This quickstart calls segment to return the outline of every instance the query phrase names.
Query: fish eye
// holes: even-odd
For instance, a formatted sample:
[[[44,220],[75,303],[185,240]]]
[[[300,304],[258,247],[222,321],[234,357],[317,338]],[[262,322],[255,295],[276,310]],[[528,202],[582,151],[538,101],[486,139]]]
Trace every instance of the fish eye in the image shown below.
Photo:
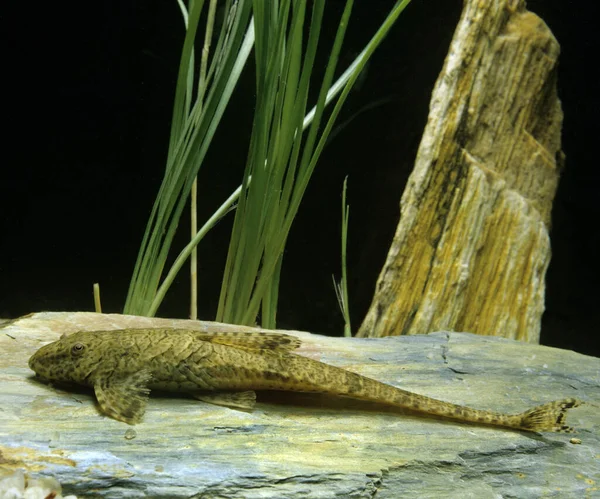
[[[74,355],[80,355],[85,349],[85,345],[84,345],[81,343],[78,343],[74,344],[71,350],[71,353]]]

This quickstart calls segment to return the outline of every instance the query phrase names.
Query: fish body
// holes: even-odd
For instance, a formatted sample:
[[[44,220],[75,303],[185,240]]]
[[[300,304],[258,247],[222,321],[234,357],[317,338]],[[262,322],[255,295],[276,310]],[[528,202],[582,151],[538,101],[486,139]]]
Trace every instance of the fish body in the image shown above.
[[[530,431],[573,431],[565,422],[566,410],[582,403],[576,399],[565,399],[548,403],[515,415],[479,410],[442,401],[407,391],[340,368],[292,353],[301,343],[296,337],[274,333],[207,333],[191,330],[163,329],[130,329],[115,331],[78,332],[42,347],[29,359],[29,366],[42,379],[53,382],[72,383],[89,386],[94,389],[101,411],[112,418],[131,424],[140,422],[145,411],[149,392],[154,389],[191,394],[201,400],[243,409],[252,409],[255,399],[254,390],[277,390],[324,393],[375,402],[458,420]]]

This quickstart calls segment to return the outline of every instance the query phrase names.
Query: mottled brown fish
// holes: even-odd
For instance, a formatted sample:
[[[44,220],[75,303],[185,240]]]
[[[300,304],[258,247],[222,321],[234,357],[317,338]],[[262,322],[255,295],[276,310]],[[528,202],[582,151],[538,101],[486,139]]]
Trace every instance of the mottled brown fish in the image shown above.
[[[375,402],[458,420],[530,431],[572,432],[572,428],[565,424],[566,410],[582,404],[579,400],[571,398],[547,403],[519,414],[511,415],[474,409],[438,400],[403,390],[351,372],[292,353],[301,343],[297,338],[283,334],[255,333],[206,333],[190,330],[164,329],[129,329],[113,331],[78,332],[42,347],[29,359],[29,366],[40,378],[54,382],[69,382],[93,387],[102,413],[131,425],[140,422],[146,407],[150,389],[189,393],[201,400],[237,408],[252,409],[255,402],[255,390],[278,390],[324,393]]]

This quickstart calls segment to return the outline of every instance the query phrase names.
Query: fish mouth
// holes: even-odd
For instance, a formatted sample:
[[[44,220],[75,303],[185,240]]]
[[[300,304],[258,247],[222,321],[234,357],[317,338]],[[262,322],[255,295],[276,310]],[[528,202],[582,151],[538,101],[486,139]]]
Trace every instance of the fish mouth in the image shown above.
[[[37,375],[37,373],[35,367],[37,363],[37,359],[36,357],[37,353],[34,353],[29,359],[28,364],[29,368],[36,372]]]
[[[51,380],[43,375],[34,370],[34,371],[33,375],[28,379],[35,381],[36,383],[40,383],[47,384],[51,382]]]
[[[35,378],[43,380],[47,380],[48,378],[42,374],[43,368],[42,364],[40,361],[39,351],[31,356],[28,362],[29,367],[35,374]]]

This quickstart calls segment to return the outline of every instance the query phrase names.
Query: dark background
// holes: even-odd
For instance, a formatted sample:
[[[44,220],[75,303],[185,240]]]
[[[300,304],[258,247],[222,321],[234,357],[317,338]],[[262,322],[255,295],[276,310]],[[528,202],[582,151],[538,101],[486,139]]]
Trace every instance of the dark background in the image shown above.
[[[94,3],[94,10],[79,3],[62,2],[36,6],[21,5],[22,12],[5,12],[0,18],[4,39],[4,151],[0,181],[0,317],[14,317],[41,310],[93,310],[92,283],[100,282],[104,312],[121,312],[144,227],[163,174],[178,61],[184,32],[176,0],[150,1],[121,0]],[[343,326],[331,280],[332,273],[339,277],[340,194],[344,177],[349,176],[348,200],[351,206],[348,253],[350,305],[355,330],[366,312],[398,220],[400,196],[408,177],[426,120],[431,89],[440,70],[462,6],[461,0],[414,0],[370,63],[361,87],[352,93],[340,122],[368,104],[383,100],[387,103],[363,113],[342,130],[324,151],[291,233],[284,260],[278,326],[339,336]],[[596,72],[599,45],[590,3],[561,0],[531,0],[527,6],[546,20],[562,46],[558,89],[565,113],[563,136],[567,160],[555,203],[552,232],[553,259],[547,275],[547,295],[541,343],[599,356],[598,193],[595,151],[599,111]],[[250,135],[254,91],[251,71],[246,72],[231,102],[201,172],[199,221],[205,220],[239,183]],[[232,215],[211,231],[199,249],[201,319],[214,319]],[[394,1],[357,0],[341,65],[346,66],[363,47]],[[188,279],[182,273],[159,312],[162,317],[187,317]],[[331,40],[339,18],[342,1],[329,0],[324,41]],[[181,221],[185,234],[175,242],[176,253],[183,246],[188,220]]]

